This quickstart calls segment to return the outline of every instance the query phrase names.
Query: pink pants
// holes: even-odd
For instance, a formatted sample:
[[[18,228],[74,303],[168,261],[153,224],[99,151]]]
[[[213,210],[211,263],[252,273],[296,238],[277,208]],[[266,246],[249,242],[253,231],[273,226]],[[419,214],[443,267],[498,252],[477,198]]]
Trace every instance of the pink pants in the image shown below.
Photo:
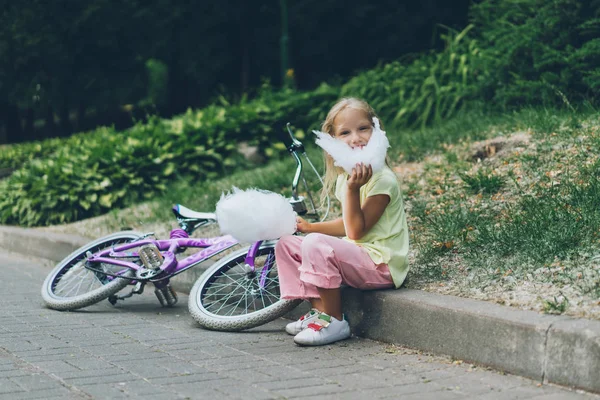
[[[379,289],[390,288],[394,286],[387,264],[375,264],[364,249],[350,242],[331,236],[318,233],[311,233],[304,237],[300,236],[284,236],[276,243],[275,251],[282,299],[301,299],[320,298],[317,287],[328,289],[338,288],[343,284],[362,289]]]

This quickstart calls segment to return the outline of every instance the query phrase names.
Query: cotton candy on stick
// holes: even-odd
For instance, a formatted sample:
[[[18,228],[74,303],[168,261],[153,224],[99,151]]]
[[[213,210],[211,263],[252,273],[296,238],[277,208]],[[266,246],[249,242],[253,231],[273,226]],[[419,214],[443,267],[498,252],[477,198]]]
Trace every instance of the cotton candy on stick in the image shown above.
[[[261,240],[271,240],[296,232],[296,214],[288,200],[284,197],[276,193],[257,189],[242,190],[234,186],[231,193],[222,195],[216,206],[216,215],[221,232],[232,236],[241,242],[255,242]]]
[[[378,118],[373,118],[374,125],[372,135],[367,145],[362,148],[353,148],[341,140],[337,139],[326,133],[318,131],[312,131],[317,135],[316,144],[325,150],[334,160],[334,165],[342,168],[350,175],[357,163],[362,163],[366,165],[371,165],[374,173],[379,171],[384,167],[387,148],[391,146],[385,132],[381,130]]]

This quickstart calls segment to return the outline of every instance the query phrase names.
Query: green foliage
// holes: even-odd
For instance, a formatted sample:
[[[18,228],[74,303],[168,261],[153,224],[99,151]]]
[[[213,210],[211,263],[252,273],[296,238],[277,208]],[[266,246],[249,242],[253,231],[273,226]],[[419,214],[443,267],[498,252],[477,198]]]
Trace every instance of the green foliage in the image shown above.
[[[458,174],[461,178],[472,192],[477,193],[493,194],[498,192],[502,187],[504,182],[504,178],[485,168],[479,168],[475,174],[462,173]]]
[[[166,190],[168,181],[178,177],[199,181],[216,178],[226,172],[246,165],[238,151],[238,143],[244,141],[257,146],[265,157],[275,157],[285,148],[280,142],[284,122],[292,121],[300,126],[309,127],[320,119],[338,95],[337,89],[324,85],[315,91],[306,93],[290,91],[274,92],[267,86],[257,99],[227,106],[213,104],[201,110],[193,110],[169,120],[154,117],[123,132],[116,132],[111,128],[102,128],[87,134],[80,134],[59,142],[52,153],[38,153],[41,157],[27,162],[11,176],[0,184],[0,222],[30,226],[64,223],[105,213],[114,208],[121,208]],[[27,151],[28,146],[13,146],[15,153]]]
[[[51,2],[33,0],[23,3],[1,2],[0,19],[0,99],[25,107],[44,107],[50,105],[57,109],[67,103],[92,105],[99,108],[130,102],[138,96],[143,84],[142,75],[144,58],[139,57],[139,51],[128,47],[142,44],[142,37],[138,36],[143,23],[135,1],[124,1],[116,8],[109,0],[98,0],[74,3],[62,0]]]
[[[531,105],[536,104],[557,105],[597,98],[600,85],[600,2],[596,0],[486,0],[473,3],[470,10],[472,22],[475,26],[485,52],[486,70],[491,75],[481,92],[498,106]]]
[[[558,297],[554,296],[552,300],[543,300],[543,312],[547,314],[557,314],[559,315],[564,313],[567,309],[569,305],[569,301],[567,297],[562,295]]]
[[[600,164],[580,168],[582,178],[572,182],[567,179],[559,185],[553,186],[549,179],[543,179],[536,184],[535,192],[531,194],[523,194],[514,204],[508,204],[497,210],[488,209],[476,210],[462,204],[463,198],[454,199],[443,206],[441,212],[428,212],[422,207],[412,214],[420,220],[419,225],[426,227],[428,238],[422,249],[420,261],[427,263],[440,251],[457,250],[465,256],[472,257],[475,264],[483,258],[501,260],[507,257],[517,257],[523,265],[530,263],[538,264],[551,263],[555,259],[564,260],[575,256],[581,251],[596,242],[600,224],[600,211],[597,206],[597,200],[600,195],[600,176],[598,172]]]
[[[162,107],[167,100],[168,88],[168,67],[162,61],[155,59],[150,59],[145,62],[147,76],[147,97],[139,103],[144,107],[146,103],[152,106]]]
[[[342,87],[342,96],[355,96],[366,99],[382,117],[390,117],[392,122],[399,126],[422,127],[432,122],[439,122],[452,116],[465,105],[466,101],[477,97],[481,80],[485,80],[487,75],[481,67],[482,52],[477,41],[467,36],[473,26],[469,26],[459,33],[449,29],[441,37],[446,45],[443,51],[426,53],[413,60],[408,60],[404,62],[396,61],[365,72],[356,76]]]
[[[0,148],[0,169],[8,168],[13,169],[19,168],[28,161],[36,158],[48,156],[54,152],[63,142],[59,139],[48,139],[43,141],[28,142],[19,144],[2,146]]]
[[[248,140],[253,144],[257,144],[267,157],[278,154],[282,147],[281,141],[288,138],[284,127],[287,122],[291,122],[297,127],[308,130],[318,128],[320,123],[324,120],[327,112],[339,96],[339,89],[325,84],[312,91],[305,92],[295,91],[291,89],[273,90],[269,83],[264,83],[256,99],[249,101],[244,100],[237,106],[227,108],[231,110],[239,107],[240,117],[235,127],[241,133],[241,140]],[[256,127],[260,127],[260,133],[249,135]]]
[[[419,54],[386,64],[359,74],[343,86],[341,95],[363,97],[381,114],[382,118],[398,127],[423,128],[432,123],[439,123],[457,114],[461,109],[486,104],[486,109],[503,111],[506,107],[543,105],[552,106],[565,106],[571,110],[583,102],[597,100],[600,86],[600,1],[574,0],[484,0],[471,5],[471,24],[460,33],[449,29],[440,36],[445,45],[444,50]]]
[[[91,114],[101,115],[124,104],[148,106],[154,104],[163,117],[183,113],[187,107],[204,107],[220,88],[239,97],[259,86],[262,79],[269,78],[280,85],[281,6],[274,0],[257,5],[241,0],[201,1],[190,2],[121,0],[117,8],[112,0],[88,0],[84,2],[31,0],[20,2],[0,0],[0,115],[4,102],[35,114],[36,119],[47,117],[48,107],[65,112],[86,111],[91,124]],[[465,24],[469,0],[455,0],[452,4],[442,0],[424,0],[419,2],[387,0],[373,3],[354,1],[341,6],[338,0],[288,2],[290,68],[294,69],[296,87],[313,90],[320,82],[347,78],[360,68],[370,68],[382,59],[391,60],[405,53],[431,48],[430,34],[436,22],[458,27]],[[342,29],[323,31],[332,21],[348,21]],[[352,43],[360,57],[347,57],[347,43]],[[12,130],[10,140],[19,142],[23,137]],[[158,62],[167,68],[155,68]]]
[[[405,181],[411,239],[417,250],[415,265],[421,278],[441,280],[454,270],[455,276],[473,283],[491,280],[501,284],[525,280],[549,280],[558,286],[572,284],[580,292],[598,299],[599,277],[597,262],[590,262],[590,254],[596,254],[600,235],[600,210],[597,199],[600,195],[600,162],[593,156],[600,151],[599,121],[597,112],[574,113],[566,109],[530,108],[479,119],[463,118],[419,132],[437,137],[436,130],[448,131],[455,144],[436,147],[434,156],[419,160],[424,171],[413,175],[410,164],[397,169],[408,172]],[[480,145],[474,145],[471,133],[476,127],[489,138],[514,132],[514,147],[508,146],[483,161],[474,161],[474,152]],[[460,124],[467,135],[458,137]],[[456,178],[458,174],[468,185],[462,185]],[[404,131],[403,138],[413,134],[409,131]],[[471,170],[468,176],[461,171]]]
[[[511,217],[502,225],[488,224],[477,225],[477,240],[472,244],[475,251],[489,254],[490,250],[503,257],[518,253],[522,259],[540,263],[551,262],[554,257],[563,260],[575,255],[582,249],[594,241],[598,231],[600,215],[597,205],[597,199],[600,194],[600,177],[597,172],[600,164],[580,167],[581,179],[571,181],[565,178],[561,184],[555,186],[547,176],[536,185],[534,194],[524,194],[517,204],[507,207],[505,213]]]

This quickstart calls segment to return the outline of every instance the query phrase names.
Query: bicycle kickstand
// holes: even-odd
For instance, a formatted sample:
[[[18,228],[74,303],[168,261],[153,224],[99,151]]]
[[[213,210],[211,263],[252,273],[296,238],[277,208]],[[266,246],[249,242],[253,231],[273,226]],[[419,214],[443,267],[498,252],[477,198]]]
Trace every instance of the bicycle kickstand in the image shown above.
[[[117,302],[119,300],[123,300],[127,298],[131,297],[135,294],[141,294],[143,293],[146,282],[144,282],[138,281],[130,292],[130,293],[121,296],[113,294],[108,297],[108,301],[114,306]]]

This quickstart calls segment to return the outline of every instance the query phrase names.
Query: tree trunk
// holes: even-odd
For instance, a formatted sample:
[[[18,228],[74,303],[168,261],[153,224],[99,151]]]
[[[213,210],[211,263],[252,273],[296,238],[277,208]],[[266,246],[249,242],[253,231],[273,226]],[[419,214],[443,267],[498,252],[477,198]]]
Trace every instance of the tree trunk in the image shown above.
[[[45,121],[44,138],[48,138],[55,137],[56,135],[57,129],[54,118],[54,113],[53,109],[51,105],[48,105],[46,109]]]
[[[241,63],[240,94],[243,94],[248,89],[249,81],[249,67],[250,63],[249,56],[249,45],[251,42],[251,37],[250,39],[251,32],[248,28],[248,17],[247,12],[242,12],[239,16],[238,22],[240,27],[240,31]],[[242,2],[240,9],[243,11],[245,11],[247,2]]]
[[[19,110],[17,106],[7,103],[0,103],[0,118],[4,123],[6,131],[6,143],[17,143],[23,141],[23,132],[19,115]]]
[[[34,139],[35,135],[35,126],[34,128],[35,113],[33,107],[29,106],[25,111],[25,125],[23,137],[25,141],[30,141]]]
[[[171,51],[169,56],[168,69],[168,93],[167,97],[168,101],[166,106],[169,111],[169,115],[173,115],[181,112],[185,110],[187,102],[188,89],[185,80],[181,63],[180,40],[181,33],[178,24],[174,23],[171,33],[172,42]]]
[[[65,137],[69,136],[73,132],[72,126],[70,120],[69,109],[68,102],[65,100],[62,105],[60,111],[60,136]]]
[[[75,131],[80,132],[84,131],[85,129],[85,120],[84,122],[85,117],[86,107],[81,101],[78,105],[76,112],[76,120]]]

